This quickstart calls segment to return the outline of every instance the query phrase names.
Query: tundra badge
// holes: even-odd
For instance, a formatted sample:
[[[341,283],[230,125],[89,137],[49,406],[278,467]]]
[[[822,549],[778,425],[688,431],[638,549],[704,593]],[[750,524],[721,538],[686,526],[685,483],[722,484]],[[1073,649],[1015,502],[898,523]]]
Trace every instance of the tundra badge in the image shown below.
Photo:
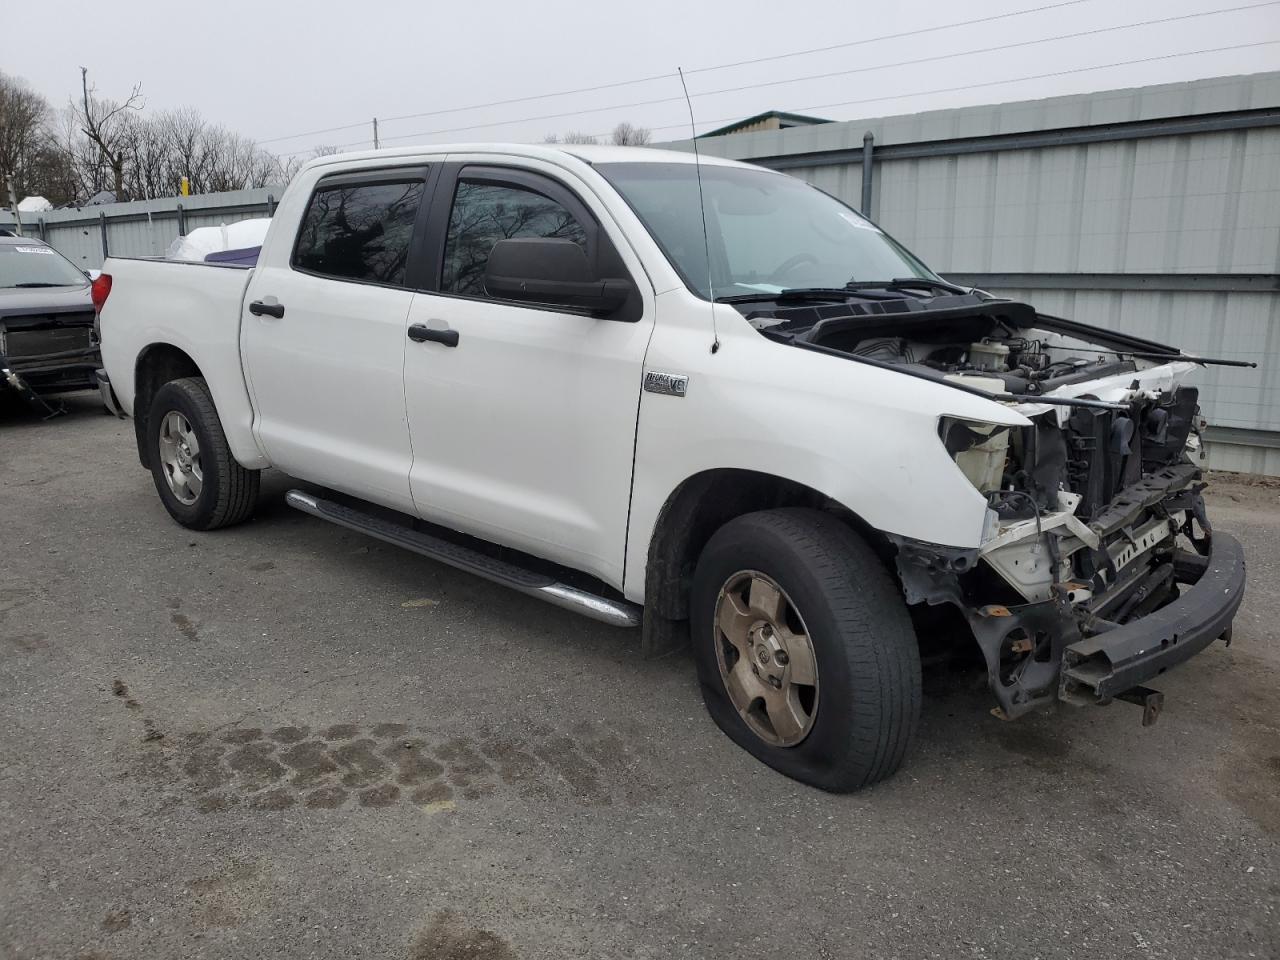
[[[644,391],[680,397],[684,397],[687,392],[688,376],[651,371],[646,373],[644,381]]]

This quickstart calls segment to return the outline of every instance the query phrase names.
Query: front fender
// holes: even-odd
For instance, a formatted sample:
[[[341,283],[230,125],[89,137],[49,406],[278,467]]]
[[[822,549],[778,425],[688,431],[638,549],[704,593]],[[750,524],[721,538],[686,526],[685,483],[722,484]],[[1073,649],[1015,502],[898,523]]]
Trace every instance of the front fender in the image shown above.
[[[968,481],[946,452],[938,436],[938,418],[943,415],[1018,426],[1030,423],[1022,414],[994,401],[902,374],[776,343],[759,335],[736,312],[719,324],[720,350],[708,351],[706,333],[695,326],[656,331],[645,369],[689,376],[684,397],[643,392],[637,433],[634,484],[624,592],[630,600],[643,600],[646,554],[664,502],[688,478],[708,470],[734,468],[777,476],[820,492],[882,532],[948,546],[973,549],[980,544],[987,508],[985,499]]]

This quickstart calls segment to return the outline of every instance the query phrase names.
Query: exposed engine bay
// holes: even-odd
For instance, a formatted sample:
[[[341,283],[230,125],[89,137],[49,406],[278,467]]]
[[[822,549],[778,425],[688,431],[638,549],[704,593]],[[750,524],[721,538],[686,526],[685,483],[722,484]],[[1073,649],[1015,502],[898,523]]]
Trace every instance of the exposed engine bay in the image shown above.
[[[968,295],[933,297],[927,301],[900,298],[863,303],[775,308],[766,314],[754,310],[747,319],[767,336],[800,345],[815,346],[916,375],[945,380],[993,393],[1043,395],[1070,385],[1138,370],[1138,359],[1107,345],[1120,341],[1143,356],[1160,353],[1176,360],[1179,351],[1167,346],[1098,330],[1108,341],[1090,344],[1065,332],[1090,328],[1037,314],[1027,304]],[[1048,329],[1037,329],[1042,322],[1054,325]]]
[[[768,338],[929,379],[1015,405],[1032,423],[1020,428],[941,417],[938,435],[956,464],[988,502],[987,522],[981,548],[966,551],[890,537],[908,603],[952,604],[963,613],[983,653],[1001,717],[1012,718],[1056,697],[1076,703],[1140,698],[1153,721],[1160,696],[1132,682],[1152,674],[1118,662],[1121,655],[1091,641],[1140,622],[1159,627],[1161,618],[1146,619],[1175,601],[1209,569],[1212,533],[1201,494],[1202,451],[1197,389],[1178,382],[1195,364],[1175,348],[1039,314],[1025,304],[970,293],[921,299],[901,296],[857,303],[785,305],[748,314],[748,320]],[[1180,640],[1177,625],[1152,641],[1167,647]],[[1134,663],[1151,657],[1144,640],[1132,642]]]

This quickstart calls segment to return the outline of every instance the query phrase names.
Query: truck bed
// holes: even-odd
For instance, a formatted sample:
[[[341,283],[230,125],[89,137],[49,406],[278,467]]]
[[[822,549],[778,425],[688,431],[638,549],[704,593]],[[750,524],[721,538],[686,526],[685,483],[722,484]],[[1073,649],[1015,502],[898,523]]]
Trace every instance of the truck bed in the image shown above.
[[[102,361],[123,412],[136,417],[147,412],[134,410],[136,390],[135,364],[152,345],[165,344],[164,350],[177,351],[189,358],[199,358],[199,374],[207,381],[234,455],[244,464],[262,459],[252,435],[252,410],[241,364],[240,343],[240,318],[245,292],[254,269],[236,265],[155,259],[107,258],[102,271],[112,277],[111,292],[101,314]]]

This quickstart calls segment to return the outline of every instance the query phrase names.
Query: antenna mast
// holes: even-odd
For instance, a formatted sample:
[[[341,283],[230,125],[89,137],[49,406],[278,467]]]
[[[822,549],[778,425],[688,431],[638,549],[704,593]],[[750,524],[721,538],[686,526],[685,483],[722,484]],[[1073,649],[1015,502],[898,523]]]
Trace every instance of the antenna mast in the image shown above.
[[[691,132],[691,141],[695,158],[695,170],[698,188],[699,202],[706,260],[708,274],[707,279],[713,330],[713,341],[710,353],[715,354],[720,348],[715,310],[715,300],[712,274],[706,213],[695,121],[693,109],[682,68],[677,68],[690,118]]]

